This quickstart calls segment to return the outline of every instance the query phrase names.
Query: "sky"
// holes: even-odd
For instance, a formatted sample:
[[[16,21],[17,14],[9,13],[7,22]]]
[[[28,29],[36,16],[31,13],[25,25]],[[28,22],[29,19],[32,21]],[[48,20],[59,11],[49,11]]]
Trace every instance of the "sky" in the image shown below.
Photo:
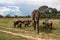
[[[0,0],[0,15],[6,16],[6,15],[10,14],[12,16],[16,15],[20,16],[24,16],[31,15],[32,11],[39,8],[41,6],[46,5],[50,7],[55,8],[58,10],[60,10],[60,0]]]

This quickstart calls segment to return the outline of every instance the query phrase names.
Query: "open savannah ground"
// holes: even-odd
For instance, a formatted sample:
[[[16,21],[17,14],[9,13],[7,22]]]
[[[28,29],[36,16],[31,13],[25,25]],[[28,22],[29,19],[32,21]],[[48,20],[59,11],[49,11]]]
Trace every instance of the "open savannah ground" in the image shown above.
[[[13,26],[13,22],[17,20],[23,20],[21,21],[29,19],[30,21],[30,18],[0,18],[0,40],[36,40],[34,39],[39,40],[44,40],[42,39],[47,40],[51,40],[49,39],[54,40],[60,40],[60,20],[58,19],[50,19],[52,20],[49,20],[53,22],[53,28],[55,28],[51,31],[47,30],[43,27],[42,22],[46,19],[41,19],[39,23],[40,24],[39,28],[40,27],[39,31],[40,29],[39,34],[37,34],[36,33],[33,28],[32,26],[28,27],[25,28],[23,25],[23,28],[14,28]]]

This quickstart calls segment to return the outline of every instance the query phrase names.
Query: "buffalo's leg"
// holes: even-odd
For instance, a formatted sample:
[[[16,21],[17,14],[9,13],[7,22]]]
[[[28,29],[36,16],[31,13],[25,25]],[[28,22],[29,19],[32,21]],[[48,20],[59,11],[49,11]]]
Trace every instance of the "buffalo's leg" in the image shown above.
[[[16,27],[16,23],[14,21],[14,29]]]
[[[51,25],[49,28],[51,32],[52,28],[53,29]]]
[[[22,23],[20,23],[19,22],[18,27],[22,28]]]

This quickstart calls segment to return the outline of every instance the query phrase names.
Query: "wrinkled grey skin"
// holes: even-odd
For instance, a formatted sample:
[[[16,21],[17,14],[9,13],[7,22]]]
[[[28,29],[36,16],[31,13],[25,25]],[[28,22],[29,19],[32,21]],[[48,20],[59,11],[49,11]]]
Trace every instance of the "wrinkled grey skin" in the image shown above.
[[[34,31],[35,29],[38,34],[39,32],[39,23],[40,15],[40,11],[38,10],[34,10],[32,13],[31,18],[33,23]]]

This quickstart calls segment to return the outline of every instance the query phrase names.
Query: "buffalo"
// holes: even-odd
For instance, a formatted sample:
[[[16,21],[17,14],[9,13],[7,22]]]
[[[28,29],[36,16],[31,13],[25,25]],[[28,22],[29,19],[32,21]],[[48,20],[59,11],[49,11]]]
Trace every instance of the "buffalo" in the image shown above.
[[[48,29],[52,30],[52,28],[53,22],[51,21],[44,21],[42,24],[46,26]]]
[[[16,27],[17,26],[21,28],[23,23],[25,23],[23,21],[19,20],[18,21],[14,21],[14,27]]]

